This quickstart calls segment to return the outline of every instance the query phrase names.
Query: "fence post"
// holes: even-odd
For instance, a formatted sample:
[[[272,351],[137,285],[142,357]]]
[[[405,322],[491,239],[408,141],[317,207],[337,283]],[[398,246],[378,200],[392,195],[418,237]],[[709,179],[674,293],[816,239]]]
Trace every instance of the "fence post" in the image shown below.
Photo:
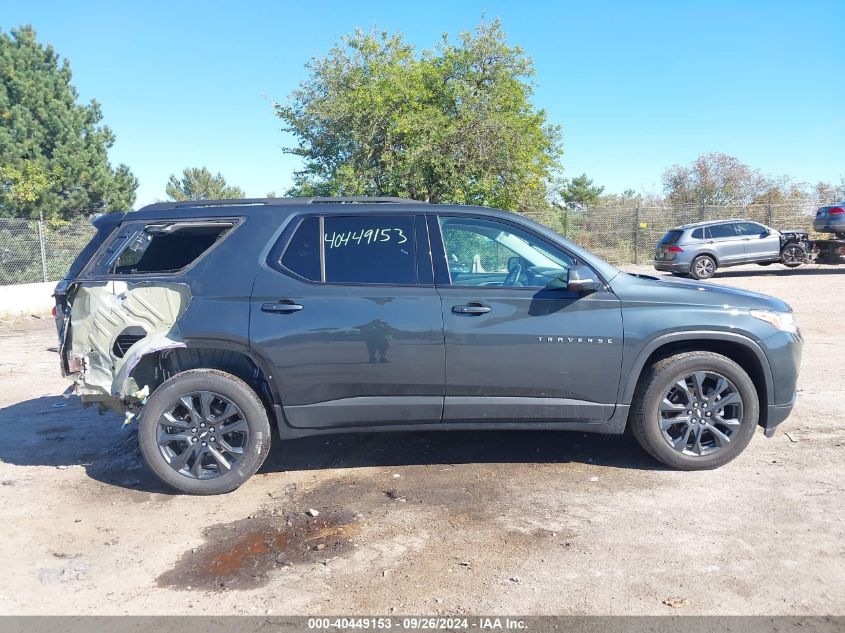
[[[638,203],[634,210],[633,235],[633,254],[634,264],[638,264],[638,254],[639,228],[640,222],[639,218],[640,214],[640,208]]]
[[[42,274],[42,279],[44,282],[48,282],[47,275],[46,252],[45,244],[44,223],[42,218],[38,222],[38,228]]]
[[[563,228],[563,236],[568,239],[568,207],[564,207]]]

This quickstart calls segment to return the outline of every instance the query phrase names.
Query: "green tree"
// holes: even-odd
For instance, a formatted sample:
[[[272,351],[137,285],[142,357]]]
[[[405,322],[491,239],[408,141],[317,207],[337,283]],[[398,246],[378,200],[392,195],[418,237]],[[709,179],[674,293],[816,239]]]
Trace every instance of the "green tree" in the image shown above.
[[[180,179],[175,175],[171,175],[166,186],[166,194],[174,201],[231,199],[244,198],[246,193],[240,188],[233,185],[228,185],[225,179],[220,173],[213,175],[206,167],[200,168],[185,168]]]
[[[0,176],[0,217],[44,217],[52,219],[68,219],[85,214],[130,209],[134,201],[137,181],[127,166],[121,164],[115,169],[109,164],[107,152],[114,142],[114,135],[108,127],[101,125],[102,115],[99,104],[92,100],[88,105],[78,104],[78,94],[71,82],[72,76],[69,61],[60,59],[54,48],[37,43],[35,31],[29,25],[0,33]]]
[[[480,24],[473,33],[463,33],[454,43],[445,35],[437,47],[419,54],[398,35],[357,32],[344,38],[325,57],[313,59],[307,66],[311,75],[282,103],[274,104],[276,112],[296,138],[298,146],[285,150],[304,159],[304,169],[296,174],[294,187],[287,193],[294,195],[393,195],[434,202],[487,204],[510,209],[527,209],[545,205],[549,179],[557,169],[562,150],[559,127],[547,123],[546,113],[532,106],[534,65],[519,47],[509,45],[498,21]]]
[[[582,210],[588,207],[596,205],[599,201],[604,190],[604,186],[595,186],[592,179],[588,178],[585,173],[570,180],[564,180],[559,192],[560,197],[565,207],[578,210]]]

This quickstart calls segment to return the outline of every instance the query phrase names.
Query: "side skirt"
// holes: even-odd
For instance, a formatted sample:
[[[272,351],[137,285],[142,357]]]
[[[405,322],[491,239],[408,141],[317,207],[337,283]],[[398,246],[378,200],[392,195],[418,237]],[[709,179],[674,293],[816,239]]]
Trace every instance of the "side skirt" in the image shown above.
[[[535,422],[502,422],[479,421],[475,422],[440,422],[417,424],[388,423],[364,426],[360,425],[342,427],[320,428],[294,428],[287,423],[281,405],[273,405],[280,439],[293,439],[311,436],[356,433],[403,432],[464,430],[539,430],[572,431],[613,435],[625,433],[630,405],[620,405],[615,406],[615,412],[607,422],[585,421],[576,421],[554,422],[545,421]]]

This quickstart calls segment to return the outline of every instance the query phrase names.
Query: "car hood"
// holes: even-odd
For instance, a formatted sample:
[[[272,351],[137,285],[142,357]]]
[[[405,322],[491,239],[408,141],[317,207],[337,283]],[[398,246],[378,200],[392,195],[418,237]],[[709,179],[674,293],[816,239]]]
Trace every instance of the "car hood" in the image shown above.
[[[625,273],[617,276],[610,283],[615,294],[625,303],[644,303],[746,309],[757,309],[784,312],[791,311],[790,306],[780,299],[762,294],[716,284],[691,280],[670,279],[661,277]]]

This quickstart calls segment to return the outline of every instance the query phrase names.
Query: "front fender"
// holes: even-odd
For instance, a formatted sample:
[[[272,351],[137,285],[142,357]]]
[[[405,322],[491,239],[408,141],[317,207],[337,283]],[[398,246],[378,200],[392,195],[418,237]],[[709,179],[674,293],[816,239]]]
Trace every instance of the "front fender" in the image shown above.
[[[690,330],[663,334],[655,337],[642,345],[628,371],[622,373],[628,378],[620,386],[620,403],[630,405],[640,376],[647,360],[654,352],[664,345],[681,342],[706,340],[737,343],[754,353],[760,364],[765,382],[767,398],[767,404],[773,404],[774,395],[772,371],[768,358],[760,346],[752,339],[744,335],[734,332],[699,330]]]

